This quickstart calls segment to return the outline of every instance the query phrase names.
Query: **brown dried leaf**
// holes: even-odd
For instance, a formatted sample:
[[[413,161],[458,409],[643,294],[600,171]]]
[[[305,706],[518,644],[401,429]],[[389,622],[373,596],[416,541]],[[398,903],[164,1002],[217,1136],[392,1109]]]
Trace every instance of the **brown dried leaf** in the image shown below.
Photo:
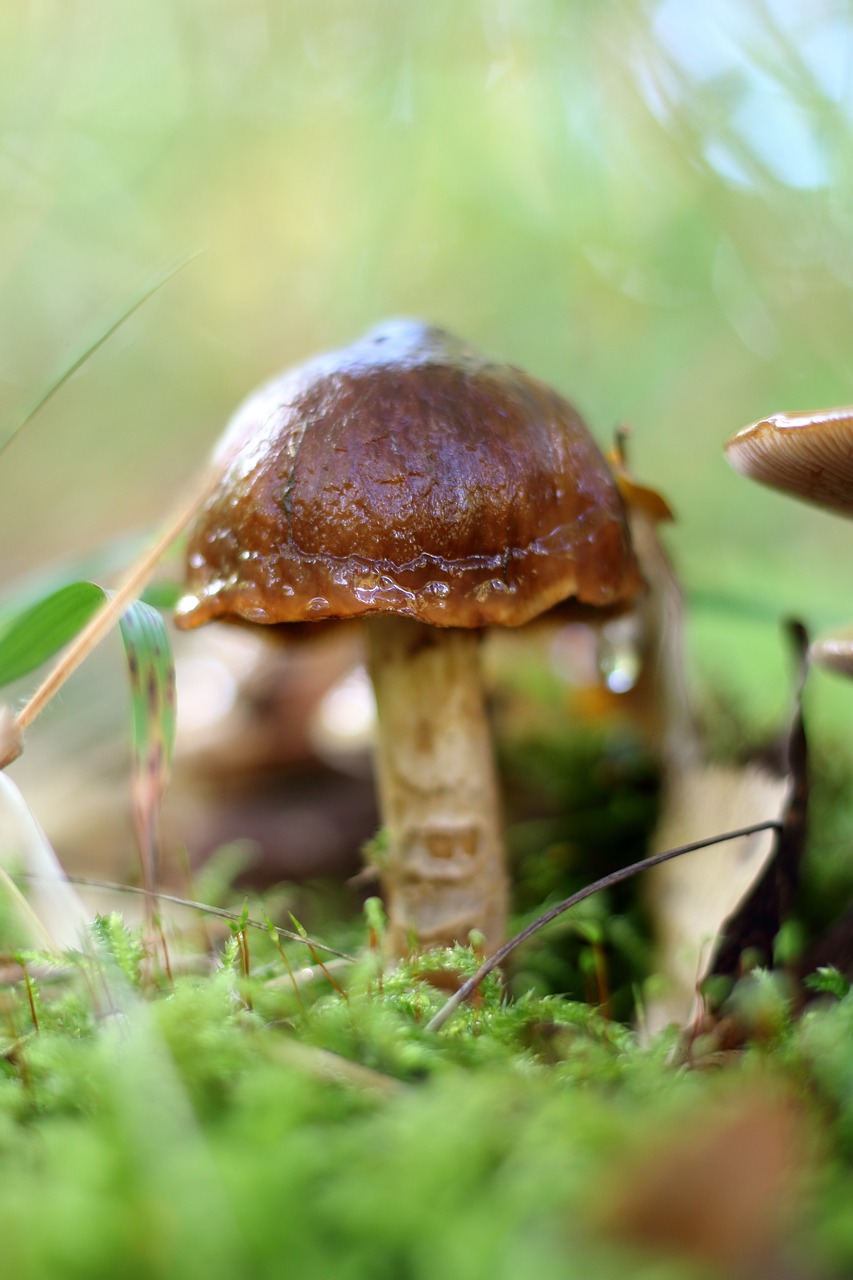
[[[756,1277],[782,1274],[792,1219],[799,1209],[799,1192],[809,1148],[805,1122],[795,1098],[776,1086],[751,1086],[732,1098],[716,1103],[659,1135],[622,1168],[597,1197],[604,1206],[595,1225],[601,1235],[644,1250],[675,1255],[718,1268],[723,1276]]]
[[[741,969],[741,958],[748,952],[766,965],[772,964],[774,941],[783,922],[792,909],[799,881],[799,872],[806,836],[809,793],[808,751],[801,706],[801,692],[806,669],[808,638],[803,627],[792,623],[791,630],[798,652],[800,669],[794,713],[786,744],[787,767],[790,779],[790,793],[782,814],[782,824],[772,857],[750,893],[737,910],[725,923],[720,944],[711,971],[715,975],[737,975]]]

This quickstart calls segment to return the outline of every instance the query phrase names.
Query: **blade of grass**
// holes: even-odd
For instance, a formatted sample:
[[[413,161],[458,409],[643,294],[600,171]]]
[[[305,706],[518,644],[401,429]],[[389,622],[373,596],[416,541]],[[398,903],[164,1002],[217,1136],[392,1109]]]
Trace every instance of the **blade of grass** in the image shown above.
[[[131,688],[133,773],[132,784],[134,820],[141,861],[143,884],[152,894],[156,888],[160,847],[160,804],[169,781],[174,744],[176,711],[174,666],[170,644],[163,619],[157,611],[141,601],[135,601],[122,616],[119,625],[125,648]]]
[[[79,945],[80,935],[88,925],[88,916],[79,897],[73,890],[47,838],[18,788],[8,776],[0,771],[0,798],[14,825],[14,844],[19,847],[23,863],[41,895],[40,910],[36,910],[23,895],[6,870],[0,864],[0,881],[5,887],[38,944],[52,953],[60,952],[62,945]]]
[[[141,601],[130,603],[119,624],[126,653],[132,698],[133,794],[135,823],[144,883],[151,892],[156,886],[159,845],[159,812],[161,799],[169,780],[175,733],[175,681],[174,666],[166,628],[158,612]],[[0,637],[0,685],[11,682],[34,669],[70,640],[91,617],[98,605],[108,599],[106,591],[91,582],[78,582],[60,589],[12,619]]]
[[[1,454],[49,401],[99,348],[147,301],[201,252],[196,251],[163,271],[136,297],[106,329],[93,341],[47,386],[21,420],[11,429],[0,443]]]

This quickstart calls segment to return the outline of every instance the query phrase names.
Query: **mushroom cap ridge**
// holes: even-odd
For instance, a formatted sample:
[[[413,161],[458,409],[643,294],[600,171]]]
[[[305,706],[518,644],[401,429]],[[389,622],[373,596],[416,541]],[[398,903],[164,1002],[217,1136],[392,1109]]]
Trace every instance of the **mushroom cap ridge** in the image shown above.
[[[642,589],[622,503],[607,465],[574,407],[546,385],[510,366],[494,363],[451,335],[414,321],[391,321],[348,348],[315,359],[266,384],[237,410],[215,454],[224,474],[189,535],[187,593],[178,606],[177,623],[186,629],[218,617],[267,624],[343,619],[367,614],[398,613],[440,626],[519,625],[568,597],[607,607],[636,597]]]
[[[811,503],[848,515],[853,515],[853,406],[825,410],[775,414],[747,426],[725,444],[725,452],[729,463],[743,475]]]

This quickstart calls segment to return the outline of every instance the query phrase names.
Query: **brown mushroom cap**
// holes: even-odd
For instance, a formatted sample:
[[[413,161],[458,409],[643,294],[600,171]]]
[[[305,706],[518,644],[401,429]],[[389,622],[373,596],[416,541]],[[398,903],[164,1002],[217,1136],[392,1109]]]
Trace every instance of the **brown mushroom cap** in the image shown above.
[[[819,411],[772,415],[743,429],[725,445],[726,458],[736,470],[748,477],[817,505],[853,516],[853,406]]]
[[[446,332],[411,321],[392,321],[348,348],[313,360],[267,384],[238,410],[217,452],[225,474],[189,534],[187,594],[178,606],[178,626],[193,627],[216,617],[268,624],[348,618],[367,614],[400,613],[440,626],[519,625],[568,597],[603,606],[634,598],[642,588],[618,491],[601,454],[574,408],[549,387],[515,368],[493,363]]]

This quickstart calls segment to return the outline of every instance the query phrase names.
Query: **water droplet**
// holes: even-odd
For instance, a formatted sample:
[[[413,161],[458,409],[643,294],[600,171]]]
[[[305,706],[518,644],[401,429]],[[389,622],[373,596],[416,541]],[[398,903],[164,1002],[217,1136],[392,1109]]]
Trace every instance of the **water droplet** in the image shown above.
[[[176,614],[180,617],[185,616],[193,612],[200,605],[200,600],[198,596],[194,594],[187,594],[179,598],[175,607]]]
[[[598,653],[598,664],[601,675],[608,689],[615,694],[624,694],[633,689],[639,677],[642,665],[639,638],[639,623],[634,615],[607,623],[601,630]]]

